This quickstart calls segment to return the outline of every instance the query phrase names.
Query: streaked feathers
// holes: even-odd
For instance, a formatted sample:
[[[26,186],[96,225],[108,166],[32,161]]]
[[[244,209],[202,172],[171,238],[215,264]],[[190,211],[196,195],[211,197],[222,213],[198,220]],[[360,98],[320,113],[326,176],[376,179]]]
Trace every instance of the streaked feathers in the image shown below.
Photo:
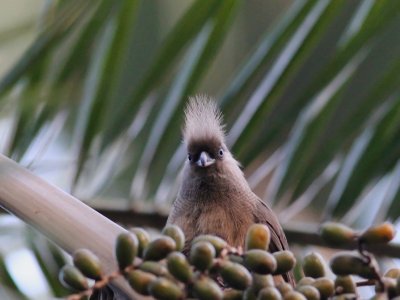
[[[190,98],[185,110],[185,125],[183,131],[184,142],[188,145],[197,141],[204,141],[215,140],[223,144],[225,140],[225,135],[222,115],[216,103],[209,97],[202,95],[198,95]]]

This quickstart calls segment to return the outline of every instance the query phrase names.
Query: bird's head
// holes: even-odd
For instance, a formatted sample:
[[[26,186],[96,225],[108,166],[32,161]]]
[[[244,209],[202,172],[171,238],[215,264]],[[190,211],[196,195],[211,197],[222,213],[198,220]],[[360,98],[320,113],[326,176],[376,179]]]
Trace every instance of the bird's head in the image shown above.
[[[183,131],[183,135],[187,150],[187,164],[193,168],[199,170],[205,170],[219,168],[223,165],[225,161],[230,161],[234,160],[230,154],[225,144],[225,137],[224,126],[222,122],[222,115],[215,102],[205,96],[196,96],[190,98],[187,106],[185,110],[185,125]]]

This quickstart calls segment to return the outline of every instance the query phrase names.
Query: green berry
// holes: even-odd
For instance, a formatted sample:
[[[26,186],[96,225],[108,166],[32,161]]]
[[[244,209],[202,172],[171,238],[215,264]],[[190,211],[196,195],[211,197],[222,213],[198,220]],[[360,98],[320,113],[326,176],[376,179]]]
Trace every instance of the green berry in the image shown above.
[[[127,273],[126,278],[131,287],[138,293],[142,295],[149,295],[149,285],[158,278],[153,274],[139,270],[132,270]]]
[[[87,278],[83,275],[79,269],[71,265],[66,265],[61,269],[60,273],[59,278],[62,283],[66,286],[78,291],[84,291],[88,289],[89,287]]]
[[[176,251],[182,251],[183,247],[184,249],[185,241],[185,236],[181,228],[175,225],[168,225],[162,230],[162,234],[170,237],[175,241],[176,245]]]
[[[274,273],[275,274],[283,274],[293,270],[296,264],[296,259],[292,252],[287,250],[281,250],[283,251],[278,251],[273,253],[272,255],[274,256],[277,263],[277,267]]]
[[[323,277],[326,275],[325,267],[325,263],[323,259],[320,254],[313,252],[304,257],[302,267],[303,267],[304,275],[308,277],[318,278]]]
[[[226,261],[228,262],[224,262],[220,269],[220,273],[225,282],[231,287],[235,289],[242,290],[243,290],[250,286],[252,282],[252,278],[251,275],[247,269],[243,266],[239,264]]]
[[[184,283],[188,283],[192,280],[193,276],[193,272],[191,267],[185,256],[180,252],[173,252],[168,255],[167,260],[167,267],[170,273],[177,279]]]
[[[127,266],[132,265],[135,258],[138,252],[138,247],[139,243],[136,235],[127,232],[120,234],[117,238],[115,252],[118,263],[120,270],[124,270]]]
[[[213,235],[202,235],[198,236],[193,240],[192,245],[193,245],[199,242],[208,242],[214,246],[216,253],[217,257],[220,254],[223,249],[227,246],[227,242],[221,238]]]
[[[261,274],[270,274],[274,273],[277,267],[277,263],[275,258],[273,255],[266,251],[258,249],[253,249],[247,251],[244,255],[244,265],[251,271]]]
[[[201,278],[196,279],[193,285],[193,293],[196,298],[200,300],[218,300],[223,299],[223,293],[221,289],[216,282],[209,278],[204,276],[199,277]]]
[[[343,245],[347,245],[355,240],[356,236],[357,236],[355,231],[349,227],[339,223],[331,222],[327,222],[322,225],[320,231],[321,238],[330,246],[337,247]]]
[[[149,292],[154,298],[162,300],[179,300],[184,298],[184,293],[182,289],[176,284],[172,281],[168,279],[164,278],[158,278],[150,283],[149,286],[148,290]]]
[[[268,250],[270,242],[270,236],[271,236],[269,228],[266,225],[262,224],[253,224],[248,230],[246,236],[245,245],[245,249],[248,250],[255,249]]]
[[[216,253],[215,252],[215,248],[208,242],[201,241],[196,243],[192,246],[190,253],[190,261],[193,266],[197,269],[201,271],[204,271],[209,269],[212,267],[214,258],[215,258]]]
[[[150,241],[150,237],[148,233],[143,229],[139,227],[134,227],[129,230],[129,231],[135,234],[137,238],[139,243],[138,248],[138,255],[139,257],[143,257],[143,254],[144,250],[148,245]]]
[[[158,261],[163,259],[170,253],[176,250],[176,244],[174,240],[170,237],[166,236],[162,236],[150,242],[146,248],[145,247],[143,256],[144,260]]]
[[[87,249],[78,249],[73,255],[73,262],[76,267],[87,277],[95,280],[99,280],[102,278],[103,274],[101,263],[99,259],[94,253]]]

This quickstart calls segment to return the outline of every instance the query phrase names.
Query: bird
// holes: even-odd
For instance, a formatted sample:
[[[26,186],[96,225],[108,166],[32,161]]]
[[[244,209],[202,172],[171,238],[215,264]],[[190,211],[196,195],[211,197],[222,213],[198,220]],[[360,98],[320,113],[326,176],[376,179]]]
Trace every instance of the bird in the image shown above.
[[[183,252],[187,254],[190,248],[191,243],[196,236],[204,234],[212,234],[223,238],[230,245],[234,247],[244,247],[245,239],[248,228],[253,224],[260,223],[267,225],[271,233],[270,252],[274,252],[289,249],[288,242],[276,215],[267,204],[258,197],[251,189],[241,169],[240,164],[231,153],[226,144],[226,134],[222,114],[214,99],[204,95],[197,95],[190,98],[184,111],[183,142],[187,151],[187,155],[182,172],[182,179],[178,194],[173,203],[166,224],[178,225],[183,231],[186,238],[186,242]],[[294,275],[290,272],[283,276],[284,280],[294,285]]]

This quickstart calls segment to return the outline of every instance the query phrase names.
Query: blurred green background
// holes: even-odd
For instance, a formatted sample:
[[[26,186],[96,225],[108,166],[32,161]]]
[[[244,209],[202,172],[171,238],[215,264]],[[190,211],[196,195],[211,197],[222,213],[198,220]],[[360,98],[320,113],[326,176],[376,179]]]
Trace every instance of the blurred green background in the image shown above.
[[[229,145],[243,167],[250,184],[258,195],[274,207],[284,225],[307,221],[310,228],[321,221],[335,219],[359,228],[388,219],[396,223],[400,210],[400,35],[400,2],[385,0],[319,1],[159,0],[155,1],[109,0],[89,1],[22,0],[0,2],[0,151],[100,211],[115,210],[132,210],[139,212],[166,214],[179,185],[179,171],[186,156],[181,141],[182,110],[188,96],[201,93],[215,97],[223,110],[227,124]],[[51,294],[59,296],[65,292],[56,281],[56,275],[65,258],[53,246],[12,218],[4,214],[0,220],[2,261],[0,265],[1,299],[13,299],[30,298],[42,299]],[[39,263],[48,282],[34,292],[22,286],[13,271],[16,259],[9,258],[19,251],[24,251],[22,257],[31,257],[30,264]]]

